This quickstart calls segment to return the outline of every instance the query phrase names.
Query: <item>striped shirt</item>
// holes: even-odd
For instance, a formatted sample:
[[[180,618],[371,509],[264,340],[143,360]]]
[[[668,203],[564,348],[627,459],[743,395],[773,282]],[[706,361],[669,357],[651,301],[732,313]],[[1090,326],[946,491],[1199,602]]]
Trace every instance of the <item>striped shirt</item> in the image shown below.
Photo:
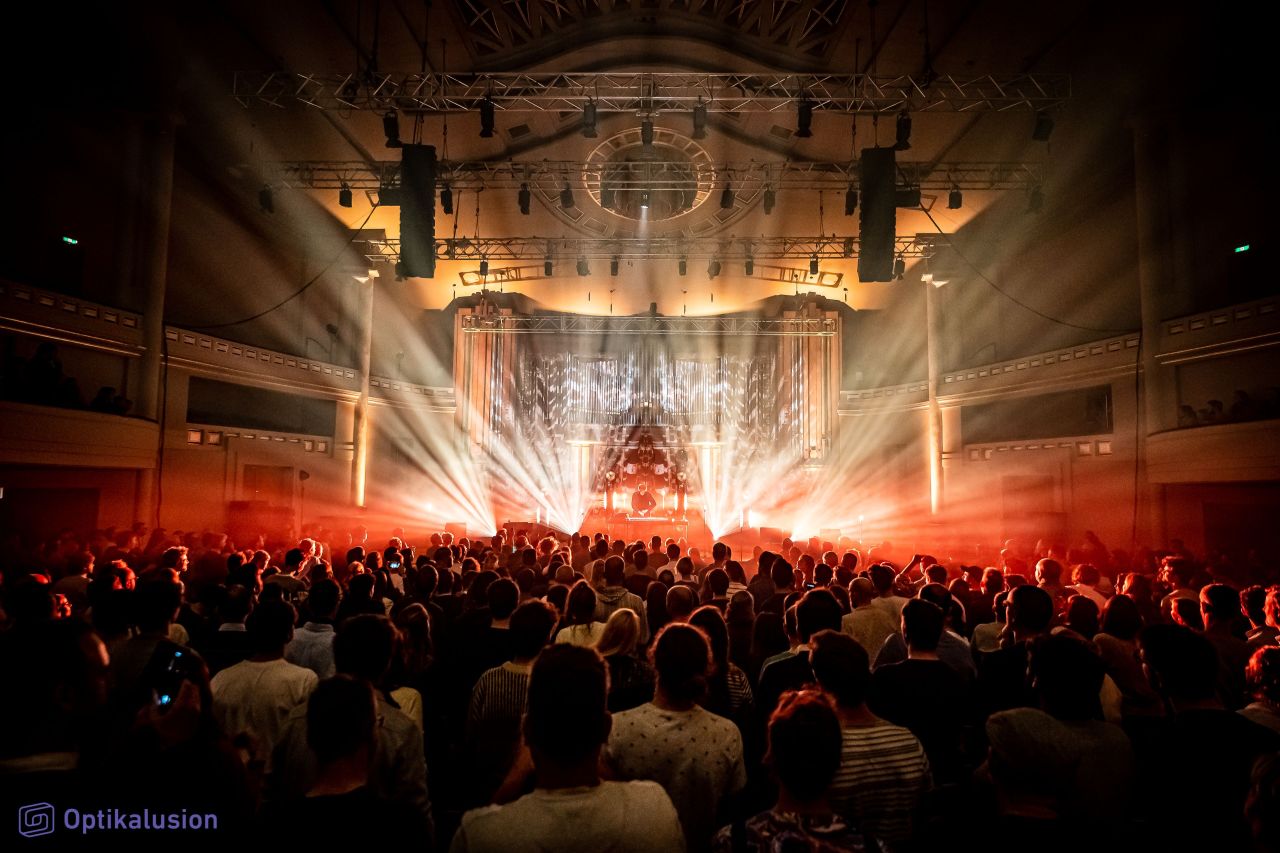
[[[735,664],[730,662],[727,677],[727,685],[731,711],[736,715],[749,711],[753,704],[753,696],[749,680],[744,671]]]
[[[509,662],[488,670],[478,680],[472,692],[467,724],[467,732],[474,737],[482,726],[488,732],[518,732],[521,719],[524,713],[531,666]]]
[[[923,793],[931,787],[929,764],[921,743],[908,729],[887,723],[871,726],[844,727],[841,765],[830,790],[830,799],[834,810],[874,837],[889,842],[906,841],[912,836],[914,814]]]

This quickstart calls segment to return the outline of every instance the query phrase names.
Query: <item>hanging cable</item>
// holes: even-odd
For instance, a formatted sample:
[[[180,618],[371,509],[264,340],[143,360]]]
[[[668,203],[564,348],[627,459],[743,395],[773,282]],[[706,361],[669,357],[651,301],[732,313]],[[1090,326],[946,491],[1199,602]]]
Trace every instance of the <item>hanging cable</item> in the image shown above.
[[[223,323],[199,325],[195,324],[176,324],[192,330],[203,331],[232,327],[256,320],[274,311],[302,295],[323,277],[345,254],[370,220],[379,205],[374,204],[369,213],[358,228],[353,230],[343,247],[323,269],[298,289],[284,299],[265,309],[247,317],[237,320]]]
[[[1037,309],[1018,299],[997,285],[989,278],[971,261],[951,243],[949,247],[955,255],[961,259],[979,278],[994,290],[1013,303],[1043,319],[1065,327],[1086,331],[1113,334],[1121,334],[1133,331],[1133,328],[1117,328],[1095,327],[1072,323],[1056,318]],[[921,210],[941,235],[948,236],[934,218],[930,211],[921,206]]]
[[[1133,496],[1131,527],[1130,554],[1136,553],[1139,506],[1140,466],[1142,455],[1139,451],[1142,426],[1145,419],[1145,407],[1141,395],[1141,388],[1143,349],[1145,342],[1141,327],[1138,332],[1137,347],[1135,354],[1134,377],[1135,410],[1134,425],[1134,451]]]

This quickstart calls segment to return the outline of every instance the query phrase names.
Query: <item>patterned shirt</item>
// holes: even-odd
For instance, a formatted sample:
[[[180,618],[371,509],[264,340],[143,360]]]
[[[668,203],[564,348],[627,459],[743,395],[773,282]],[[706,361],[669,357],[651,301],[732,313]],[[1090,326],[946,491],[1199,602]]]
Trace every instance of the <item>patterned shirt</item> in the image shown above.
[[[744,847],[735,847],[733,840],[733,827],[727,826],[721,829],[714,838],[712,849],[715,853],[733,853],[740,848],[755,853],[775,853],[779,851],[807,851],[811,853],[832,853],[878,851],[882,849],[877,843],[868,840],[854,827],[836,815],[814,816],[768,810],[746,821],[743,835]]]
[[[717,826],[717,815],[725,798],[743,788],[746,780],[742,741],[737,727],[730,721],[696,706],[688,711],[668,711],[650,703],[615,715],[608,745],[609,762],[619,778],[626,780],[639,779],[656,781],[666,789],[680,817],[690,850],[704,849]]]

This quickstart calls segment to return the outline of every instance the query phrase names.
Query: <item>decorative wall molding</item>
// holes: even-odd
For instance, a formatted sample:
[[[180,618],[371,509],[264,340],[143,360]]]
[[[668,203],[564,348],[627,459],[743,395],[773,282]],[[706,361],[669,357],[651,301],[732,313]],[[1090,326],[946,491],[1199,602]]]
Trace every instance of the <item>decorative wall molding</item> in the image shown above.
[[[892,411],[910,411],[924,409],[928,401],[928,382],[918,381],[898,385],[856,390],[844,390],[840,392],[839,413],[843,417],[858,416],[871,412],[882,413]]]
[[[1280,298],[1272,297],[1173,319],[1163,323],[1157,354],[1157,361],[1163,365],[1214,358],[1241,352],[1280,345]]]
[[[186,446],[191,447],[203,447],[219,449],[225,449],[231,439],[250,441],[268,442],[304,452],[331,455],[336,444],[331,436],[326,436],[229,427],[188,422],[186,430]]]
[[[16,333],[30,335],[85,348],[130,357],[139,357],[143,351],[140,315],[112,307],[0,278],[0,327]]]
[[[357,372],[351,368],[244,344],[174,327],[166,327],[165,334],[169,365],[216,379],[233,380],[276,389],[313,393],[329,399],[352,401],[359,395],[360,385]]]
[[[942,374],[938,391],[939,403],[945,407],[1009,396],[1018,396],[1114,379],[1131,374],[1138,365],[1139,336],[1136,332],[1019,358],[967,368]]]
[[[432,411],[453,413],[456,409],[456,398],[454,388],[418,385],[401,380],[372,376],[370,380],[370,396],[372,404],[404,408],[427,408]]]
[[[1110,433],[1091,436],[1061,437],[1049,439],[966,444],[962,453],[944,454],[953,458],[959,457],[968,462],[998,461],[1005,457],[1022,452],[1050,451],[1061,452],[1065,450],[1073,457],[1085,459],[1112,456],[1115,451],[1114,437]]]

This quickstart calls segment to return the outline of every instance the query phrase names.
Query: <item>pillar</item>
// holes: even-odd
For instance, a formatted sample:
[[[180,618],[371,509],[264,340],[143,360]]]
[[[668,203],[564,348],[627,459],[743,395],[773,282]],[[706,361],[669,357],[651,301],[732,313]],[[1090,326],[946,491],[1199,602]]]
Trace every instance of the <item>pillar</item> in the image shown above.
[[[357,315],[359,325],[357,332],[358,375],[360,379],[360,392],[354,409],[352,466],[350,482],[350,503],[355,507],[365,507],[369,441],[369,398],[373,317],[373,299],[374,275],[357,276],[358,290]]]
[[[135,402],[135,410],[140,416],[153,420],[158,419],[164,338],[164,317],[173,175],[173,158],[174,128],[167,116],[146,121],[142,146],[145,153],[142,167],[145,171],[140,186],[144,198],[140,218],[140,234],[141,256],[137,271],[147,299],[142,320],[144,353],[142,357],[139,386]]]
[[[944,497],[942,457],[943,451],[943,432],[942,415],[938,399],[938,389],[940,369],[940,355],[939,348],[941,344],[940,317],[937,290],[932,281],[925,281],[927,364],[928,377],[927,440],[929,467],[929,493],[931,514],[936,515],[941,512]]]

